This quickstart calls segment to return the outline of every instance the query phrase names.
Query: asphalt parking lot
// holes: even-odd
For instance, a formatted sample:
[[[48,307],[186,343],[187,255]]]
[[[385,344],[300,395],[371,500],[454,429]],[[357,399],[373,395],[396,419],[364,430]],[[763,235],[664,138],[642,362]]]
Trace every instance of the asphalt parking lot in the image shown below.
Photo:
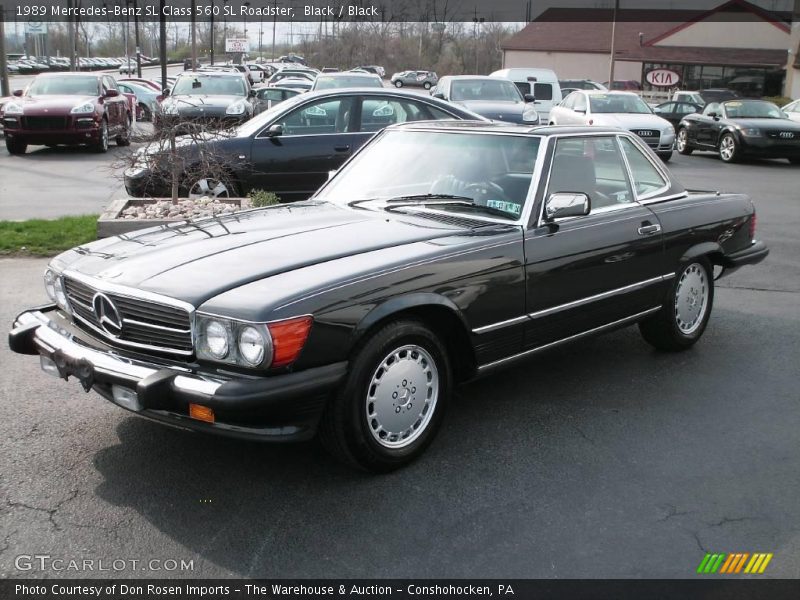
[[[438,437],[426,454],[409,468],[380,478],[353,472],[333,461],[315,444],[272,446],[199,436],[163,427],[133,416],[79,387],[44,376],[34,358],[0,352],[0,577],[109,576],[109,572],[21,571],[15,567],[16,556],[43,553],[60,559],[128,560],[117,576],[158,577],[604,577],[692,577],[705,552],[774,552],[767,577],[800,577],[800,392],[798,388],[800,333],[800,169],[778,160],[727,166],[711,155],[674,158],[670,168],[688,188],[745,191],[757,201],[759,237],[772,247],[768,261],[719,281],[711,322],[703,340],[689,353],[657,354],[631,328],[558,350],[460,389]],[[0,261],[0,323],[7,327],[17,311],[46,300],[40,279],[46,260],[4,259]],[[33,152],[22,163],[63,177],[61,199],[71,203],[82,186],[91,190],[101,171],[87,168],[96,157],[76,152],[52,161]],[[9,197],[32,211],[50,211],[48,197],[19,198],[21,186],[1,189],[4,215]],[[142,564],[151,559],[193,561],[193,571],[150,570]],[[22,171],[8,166],[10,158],[2,149],[3,186],[18,186]]]

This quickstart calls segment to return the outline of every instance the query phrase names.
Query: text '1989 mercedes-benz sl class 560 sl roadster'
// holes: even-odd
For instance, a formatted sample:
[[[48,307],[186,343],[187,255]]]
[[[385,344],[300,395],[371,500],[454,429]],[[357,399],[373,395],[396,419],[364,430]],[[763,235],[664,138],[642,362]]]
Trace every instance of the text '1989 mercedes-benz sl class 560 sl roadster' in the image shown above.
[[[715,275],[764,260],[769,250],[755,238],[755,206],[743,195],[686,191],[642,141],[627,131],[594,127],[520,127],[485,122],[415,122],[387,128],[356,153],[310,200],[155,228],[79,246],[54,258],[43,276],[52,304],[19,314],[9,337],[13,351],[39,356],[45,372],[66,379],[71,376],[117,405],[154,420],[195,430],[263,440],[302,440],[318,434],[328,449],[346,462],[373,471],[387,471],[408,463],[423,452],[438,430],[454,386],[563,343],[635,323],[650,344],[667,352],[687,349],[701,338],[712,311]]]

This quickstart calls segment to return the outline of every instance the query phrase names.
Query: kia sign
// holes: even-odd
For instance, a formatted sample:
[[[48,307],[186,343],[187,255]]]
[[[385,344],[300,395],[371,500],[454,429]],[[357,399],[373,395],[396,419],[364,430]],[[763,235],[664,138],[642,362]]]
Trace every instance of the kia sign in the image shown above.
[[[674,71],[666,69],[657,69],[648,72],[646,75],[646,81],[651,85],[657,87],[671,87],[677,85],[680,81],[680,75]]]
[[[247,38],[225,38],[225,53],[249,53],[249,43]]]

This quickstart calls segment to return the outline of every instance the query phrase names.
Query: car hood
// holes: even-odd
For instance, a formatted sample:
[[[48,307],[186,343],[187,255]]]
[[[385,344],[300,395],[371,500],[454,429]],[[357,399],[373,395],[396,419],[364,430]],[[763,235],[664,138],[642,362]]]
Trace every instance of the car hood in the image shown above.
[[[177,104],[179,110],[203,109],[225,108],[238,101],[245,100],[245,96],[227,95],[189,95],[185,96],[179,95],[177,96],[171,96],[170,104]]]
[[[501,120],[512,122],[521,122],[522,115],[527,105],[522,102],[500,101],[470,100],[454,102],[480,115],[490,119]]]
[[[644,128],[661,130],[669,126],[669,122],[661,117],[651,114],[609,113],[593,113],[591,116],[595,125],[614,127],[625,129]]]
[[[54,267],[75,272],[114,284],[135,288],[183,300],[196,306],[225,291],[281,273],[357,254],[449,236],[464,228],[420,219],[390,216],[383,212],[349,210],[329,203],[309,201],[238,213],[223,217],[148,229],[80,246],[58,256],[53,262]]]
[[[756,118],[734,118],[729,120],[739,126],[749,128],[756,128],[768,130],[776,130],[800,132],[800,123],[794,121],[790,119]]]
[[[29,111],[40,112],[46,111],[50,113],[68,113],[74,107],[87,103],[96,103],[99,97],[88,95],[38,95],[32,96],[14,97],[13,101],[18,102],[26,113]]]

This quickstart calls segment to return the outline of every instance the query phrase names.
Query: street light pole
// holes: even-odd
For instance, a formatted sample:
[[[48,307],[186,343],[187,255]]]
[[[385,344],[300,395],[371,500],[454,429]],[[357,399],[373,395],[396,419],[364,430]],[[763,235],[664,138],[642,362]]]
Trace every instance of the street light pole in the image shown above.
[[[139,32],[139,25],[137,4],[137,0],[133,0],[134,13],[136,53],[137,75],[138,78],[142,78],[141,59],[140,37]]]

